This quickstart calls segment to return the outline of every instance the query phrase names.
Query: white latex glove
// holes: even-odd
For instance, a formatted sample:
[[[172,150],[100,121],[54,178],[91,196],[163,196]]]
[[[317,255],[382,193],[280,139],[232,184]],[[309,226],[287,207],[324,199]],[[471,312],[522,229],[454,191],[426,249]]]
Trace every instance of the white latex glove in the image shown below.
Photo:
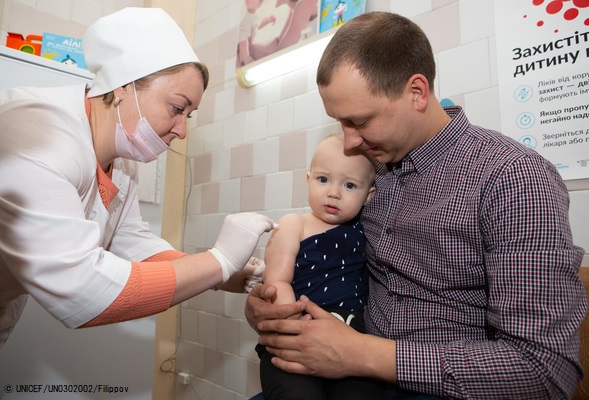
[[[255,257],[251,257],[244,271],[247,270],[247,273],[245,281],[244,288],[245,292],[249,293],[256,285],[263,282],[263,273],[265,269],[265,265],[264,261]]]
[[[221,265],[223,282],[227,281],[229,277],[244,268],[254,251],[260,236],[265,232],[271,231],[274,227],[273,221],[268,217],[252,212],[248,212],[228,215],[225,219],[216,242],[213,248],[209,250],[216,258]]]

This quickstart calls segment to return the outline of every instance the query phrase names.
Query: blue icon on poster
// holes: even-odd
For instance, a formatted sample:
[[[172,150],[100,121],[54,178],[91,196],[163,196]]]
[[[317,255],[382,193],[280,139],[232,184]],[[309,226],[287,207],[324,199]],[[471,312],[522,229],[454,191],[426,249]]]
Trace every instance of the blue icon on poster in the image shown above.
[[[524,136],[522,136],[519,140],[520,143],[531,149],[535,149],[537,146],[537,141],[535,137],[528,135]]]
[[[527,129],[533,126],[535,122],[535,118],[533,114],[529,112],[524,112],[519,115],[516,119],[516,123],[519,128],[523,129]]]
[[[533,90],[530,86],[526,85],[522,85],[517,88],[514,93],[514,97],[516,101],[521,102],[525,102],[531,99],[533,94]]]

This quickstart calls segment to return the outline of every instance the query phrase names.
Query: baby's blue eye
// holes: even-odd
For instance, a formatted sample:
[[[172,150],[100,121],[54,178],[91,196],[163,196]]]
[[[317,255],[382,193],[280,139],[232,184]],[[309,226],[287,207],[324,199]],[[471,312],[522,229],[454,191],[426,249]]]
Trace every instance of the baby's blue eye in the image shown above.
[[[318,180],[322,183],[326,183],[328,181],[327,178],[322,176],[323,177],[319,177]]]
[[[353,189],[357,186],[355,184],[351,183],[346,183],[346,188],[349,189]]]

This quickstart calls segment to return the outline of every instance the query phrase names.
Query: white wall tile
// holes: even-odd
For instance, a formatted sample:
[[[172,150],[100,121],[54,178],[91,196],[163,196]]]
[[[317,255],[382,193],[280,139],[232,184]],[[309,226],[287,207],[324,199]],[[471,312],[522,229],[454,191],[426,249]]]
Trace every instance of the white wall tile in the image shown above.
[[[224,388],[224,387],[217,385],[212,387],[212,395],[211,399],[220,400],[236,400],[236,398],[237,394],[234,392]]]
[[[71,19],[72,15],[73,0],[53,0],[51,1],[39,1],[37,4],[37,8],[50,14],[69,20]]]
[[[206,130],[202,131],[203,137],[203,152],[208,153],[220,150],[222,148],[223,140],[223,121],[214,121],[213,123],[206,125]]]
[[[232,180],[225,180],[220,183],[220,191],[219,198],[220,196],[219,212],[224,213],[234,213],[240,211],[240,203],[241,179],[234,179]]]
[[[228,29],[238,28],[240,24],[242,17],[242,13],[244,9],[244,5],[243,1],[229,1],[227,17],[226,25]]]
[[[245,113],[245,127],[244,142],[254,142],[261,139],[265,138],[267,134],[267,122],[268,118],[267,107],[261,107],[254,110]]]
[[[209,248],[214,246],[214,244],[219,234],[221,227],[226,216],[225,214],[215,214],[211,215],[206,215],[206,224],[204,225],[206,230],[206,240],[205,247]]]
[[[201,185],[193,185],[187,190],[186,195],[188,197],[186,202],[187,204],[186,214],[191,217],[195,217],[199,214],[201,209],[202,187]],[[199,228],[203,237],[202,243],[204,244],[204,231]],[[189,225],[191,226],[198,221],[190,221]],[[199,243],[195,242],[194,244]]]
[[[259,107],[266,106],[270,104],[275,103],[281,100],[281,86],[282,78],[279,77],[259,84],[252,88],[246,89],[255,91],[255,107]]]
[[[239,293],[225,293],[224,311],[224,315],[229,318],[245,320],[244,311],[245,303],[247,295]]]
[[[208,125],[203,125],[194,130],[191,130],[188,136],[188,154],[192,157],[199,155],[204,153],[204,138],[208,135],[211,128],[209,123]]]
[[[247,359],[230,354],[224,354],[224,379],[225,383],[224,387],[239,393],[245,393],[247,376],[244,372],[247,367]]]
[[[486,38],[495,34],[495,26],[493,1],[467,0],[461,0],[459,4],[460,18],[460,27],[461,43],[464,44],[480,40]]]
[[[214,399],[213,394],[214,389],[216,385],[200,377],[195,377],[197,378],[192,378],[188,386],[176,383],[175,388],[176,389],[175,394],[176,400]]]
[[[239,334],[238,330],[239,328],[239,320],[222,316],[217,316],[217,330],[218,328],[217,349],[220,351],[232,354],[238,354]],[[243,315],[243,308],[242,313]]]
[[[389,0],[372,0],[366,2],[366,12],[379,11],[390,11],[391,9],[391,1]]]
[[[206,347],[215,348],[217,347],[217,316],[210,313],[198,311],[198,333],[197,337],[199,343]]]
[[[215,110],[214,117],[216,120],[229,117],[234,114],[234,95],[235,91],[233,86],[229,86],[229,87],[215,94]]]
[[[409,18],[421,14],[425,13],[432,10],[432,0],[413,0],[409,1],[405,0],[390,0],[390,11],[396,13],[400,14]]]
[[[268,136],[277,136],[283,134],[292,132],[294,124],[294,99],[289,99],[276,103],[268,105]]]
[[[259,360],[252,360],[248,359],[246,372],[247,376],[247,394],[251,397],[261,392],[260,373]]]
[[[312,128],[322,124],[324,120],[325,114],[323,103],[318,91],[319,90],[314,90],[306,94],[298,96],[294,99],[294,131],[297,131]]]
[[[27,5],[31,7],[36,7],[37,3],[37,0],[14,0],[14,2],[23,4]],[[1,2],[4,3],[4,2],[5,1]]]
[[[201,227],[206,223],[207,219],[206,217],[199,215],[192,215],[187,218],[187,225],[184,231],[185,237],[185,244],[191,246],[199,246],[206,245],[206,237],[205,232]]]
[[[179,315],[180,323],[180,330],[179,334],[182,339],[187,339],[194,338],[198,333],[198,328],[199,316],[196,310],[189,309],[187,303],[182,303],[182,308],[181,306]]]
[[[286,171],[284,172],[274,173],[267,175],[265,201],[265,208],[271,210],[288,208],[292,207],[292,180],[293,176],[292,171]]]
[[[229,148],[236,147],[244,143],[245,121],[245,113],[239,113],[231,116],[223,121],[223,148]]]
[[[225,299],[223,295],[225,292],[220,291],[216,292],[213,290],[209,290],[205,292],[200,294],[185,301],[187,308],[191,310],[202,311],[208,312],[210,314],[219,315],[223,313],[224,303]]]
[[[72,3],[72,7],[71,18],[74,22],[87,26],[91,25],[104,15],[106,16],[104,6],[100,2],[90,1],[76,1]]]
[[[230,161],[230,150],[228,149],[223,150],[212,153],[211,179],[212,182],[217,182],[229,179]]]
[[[219,2],[215,1],[205,0],[198,0],[196,8],[196,21],[197,25],[201,23],[208,18],[209,18],[218,10],[218,6]]]
[[[485,39],[463,46],[439,53],[440,89],[440,94],[441,98],[454,96],[484,89],[490,86],[491,77],[490,74],[490,59],[489,54],[488,41]]]
[[[253,146],[253,176],[259,175],[273,173],[278,171],[279,139],[275,137],[260,141],[255,142]]]
[[[498,87],[494,87],[487,89],[471,93],[464,95],[465,103],[465,107],[469,119],[471,123],[490,129],[501,131],[501,115],[500,108],[499,91]]]
[[[224,381],[224,367],[223,363],[224,359],[224,355],[214,349],[206,347],[204,350],[205,363],[206,367],[204,376],[203,377],[217,385],[223,385]],[[216,399],[218,397],[212,397]]]
[[[496,35],[489,38],[490,69],[491,73],[491,86],[498,86],[498,77],[497,58]]]
[[[185,372],[195,376],[203,376],[205,368],[204,359],[204,348],[201,344],[187,341],[183,341],[179,343],[177,354],[176,365],[177,371]]]
[[[458,3],[453,3],[451,5],[439,8],[413,18],[415,23],[417,23],[427,36],[429,40],[434,53],[450,49],[460,45],[460,15]]]
[[[119,8],[117,9],[122,9],[126,7],[144,7],[145,5],[145,1],[143,0],[115,0],[115,5]]]
[[[258,334],[250,327],[248,323],[244,321],[240,321],[238,330],[239,332],[239,346],[238,355],[252,360],[258,360],[258,357],[255,351],[255,347],[258,342]]]

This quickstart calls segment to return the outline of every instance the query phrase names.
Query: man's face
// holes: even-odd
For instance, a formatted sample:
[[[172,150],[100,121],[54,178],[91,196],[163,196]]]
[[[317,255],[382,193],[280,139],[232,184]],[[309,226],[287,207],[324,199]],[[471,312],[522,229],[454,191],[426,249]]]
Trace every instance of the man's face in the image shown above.
[[[398,99],[392,100],[384,95],[375,95],[371,94],[364,79],[356,68],[347,66],[341,66],[335,70],[330,85],[319,87],[319,92],[322,98],[327,114],[339,121],[344,132],[346,149],[359,147],[380,163],[395,162],[401,161],[409,152],[423,144],[425,140],[424,134],[416,129],[413,119],[420,116],[415,109],[410,87],[406,88]]]

